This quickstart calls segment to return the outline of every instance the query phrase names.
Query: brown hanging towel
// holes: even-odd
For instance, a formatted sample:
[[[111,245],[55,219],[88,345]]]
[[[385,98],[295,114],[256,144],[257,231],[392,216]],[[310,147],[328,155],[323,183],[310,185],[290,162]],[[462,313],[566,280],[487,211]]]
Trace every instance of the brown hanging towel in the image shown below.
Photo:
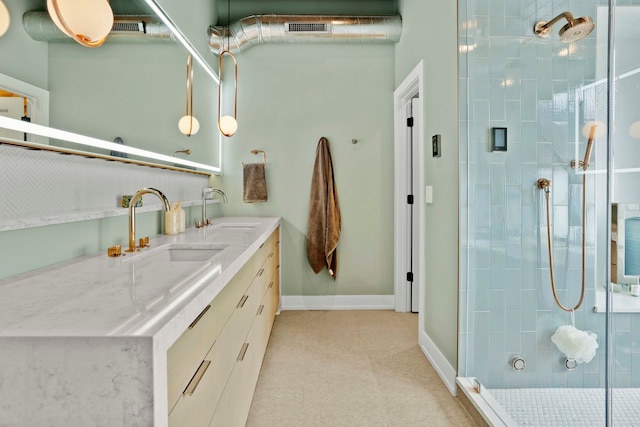
[[[243,201],[247,203],[266,202],[268,198],[266,177],[265,172],[265,163],[251,163],[249,164],[243,164]]]
[[[334,182],[332,160],[328,140],[323,136],[318,143],[312,178],[307,233],[307,256],[312,269],[316,275],[326,266],[329,274],[335,280],[337,272],[337,246],[340,234],[341,224],[341,217],[337,191]]]

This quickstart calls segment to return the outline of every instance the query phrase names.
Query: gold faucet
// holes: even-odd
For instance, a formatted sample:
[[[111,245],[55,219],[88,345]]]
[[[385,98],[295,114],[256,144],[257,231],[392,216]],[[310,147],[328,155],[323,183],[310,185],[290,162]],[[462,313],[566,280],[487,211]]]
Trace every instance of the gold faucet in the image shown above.
[[[153,188],[143,188],[135,193],[130,199],[129,208],[129,247],[125,252],[134,252],[138,251],[135,245],[135,205],[138,199],[139,199],[145,194],[153,194],[160,198],[163,203],[165,211],[167,213],[170,209],[170,205],[168,200],[164,194],[158,190]]]

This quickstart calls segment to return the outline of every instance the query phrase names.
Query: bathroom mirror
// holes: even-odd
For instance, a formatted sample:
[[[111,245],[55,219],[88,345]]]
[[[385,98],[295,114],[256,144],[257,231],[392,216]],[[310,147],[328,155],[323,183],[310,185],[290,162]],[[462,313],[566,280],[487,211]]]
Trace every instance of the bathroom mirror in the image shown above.
[[[1,61],[0,72],[3,76],[24,84],[22,88],[0,81],[0,90],[24,94],[24,87],[47,87],[43,92],[48,95],[48,112],[36,117],[34,106],[45,101],[29,96],[26,110],[19,108],[17,118],[86,136],[110,143],[115,140],[132,149],[128,157],[145,157],[146,152],[158,154],[144,160],[216,173],[220,171],[220,138],[215,121],[217,104],[217,84],[212,65],[217,60],[208,50],[206,31],[215,18],[213,2],[201,0],[189,2],[188,6],[176,0],[110,0],[115,16],[131,15],[152,16],[159,25],[164,25],[157,12],[163,12],[176,27],[173,33],[163,38],[132,35],[117,41],[108,41],[99,48],[92,49],[81,46],[72,41],[56,42],[34,41],[24,28],[20,19],[25,11],[46,10],[46,0],[6,0],[13,19],[11,29],[0,41],[0,52],[6,58],[19,58],[20,61]],[[189,46],[194,53],[193,82],[193,114],[200,122],[200,132],[187,137],[178,130],[178,121],[184,115],[187,100],[186,69],[188,51],[184,46]],[[90,151],[103,155],[125,156],[120,151],[78,145],[68,140],[28,136],[28,140],[76,150]],[[24,139],[21,131],[9,133],[6,129],[0,138]],[[9,101],[14,106],[25,101],[22,97]],[[135,154],[133,148],[145,150]],[[168,11],[176,12],[176,16],[171,16]]]

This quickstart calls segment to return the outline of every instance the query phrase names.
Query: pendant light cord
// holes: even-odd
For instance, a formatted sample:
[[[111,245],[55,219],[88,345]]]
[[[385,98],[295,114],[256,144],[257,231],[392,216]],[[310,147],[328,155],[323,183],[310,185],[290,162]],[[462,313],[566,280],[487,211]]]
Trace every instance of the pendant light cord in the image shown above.
[[[186,115],[189,116],[189,131],[187,136],[191,136],[193,129],[193,75],[192,56],[193,55],[189,54],[187,60],[187,67],[186,71],[187,75],[186,77],[187,87]]]

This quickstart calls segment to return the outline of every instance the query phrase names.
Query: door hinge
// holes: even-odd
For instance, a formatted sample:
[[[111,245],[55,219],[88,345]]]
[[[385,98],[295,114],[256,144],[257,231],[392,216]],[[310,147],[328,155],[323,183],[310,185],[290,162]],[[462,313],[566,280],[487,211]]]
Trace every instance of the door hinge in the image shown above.
[[[414,203],[414,196],[412,195],[408,195],[407,198],[407,203],[411,205],[415,204]]]
[[[409,282],[413,282],[413,273],[411,272],[407,272],[407,281]]]
[[[414,123],[414,119],[413,117],[409,117],[408,119],[407,117],[407,127],[413,127]]]

